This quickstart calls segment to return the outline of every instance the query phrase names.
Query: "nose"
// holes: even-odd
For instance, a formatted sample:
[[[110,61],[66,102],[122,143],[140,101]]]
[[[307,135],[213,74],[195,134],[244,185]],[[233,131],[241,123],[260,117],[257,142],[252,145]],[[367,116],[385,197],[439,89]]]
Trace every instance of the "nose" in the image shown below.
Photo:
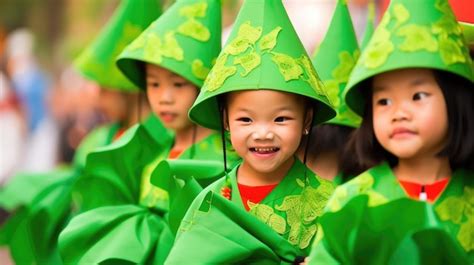
[[[172,104],[174,101],[174,94],[172,89],[171,88],[163,87],[164,88],[159,88],[161,89],[159,97],[159,103],[162,104]]]
[[[273,140],[274,138],[274,134],[270,127],[270,126],[265,125],[261,125],[257,127],[257,128],[252,134],[253,141],[254,140]]]
[[[400,103],[395,105],[392,116],[392,121],[396,121],[409,120],[411,117],[411,112],[410,107],[407,103],[403,102]]]

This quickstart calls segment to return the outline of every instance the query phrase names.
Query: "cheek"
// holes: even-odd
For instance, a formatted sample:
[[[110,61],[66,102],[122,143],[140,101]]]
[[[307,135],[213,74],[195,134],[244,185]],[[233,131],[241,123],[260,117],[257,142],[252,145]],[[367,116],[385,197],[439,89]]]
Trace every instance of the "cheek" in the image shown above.
[[[159,92],[153,89],[147,89],[147,91],[146,92],[148,101],[153,111],[155,112],[159,110],[159,96],[160,98]]]
[[[189,111],[193,104],[196,99],[197,95],[196,89],[192,88],[187,88],[178,92],[177,95],[176,100],[179,101],[179,105],[182,111],[187,112]]]
[[[378,112],[373,112],[373,125],[372,123],[374,133],[376,138],[381,144],[388,132],[386,131],[390,128],[388,125],[389,121],[387,116],[382,113]]]

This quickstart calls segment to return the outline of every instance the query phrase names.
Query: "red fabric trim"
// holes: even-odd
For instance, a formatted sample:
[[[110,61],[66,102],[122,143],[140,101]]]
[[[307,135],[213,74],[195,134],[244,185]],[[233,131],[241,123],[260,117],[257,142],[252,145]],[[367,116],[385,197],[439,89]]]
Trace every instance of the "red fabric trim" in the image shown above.
[[[427,199],[429,202],[433,202],[439,197],[446,187],[449,182],[450,178],[445,178],[431,184],[425,185],[424,185],[417,183],[406,181],[399,180],[399,182],[409,197],[418,200],[421,192],[422,190],[422,186],[424,186],[425,192],[427,195]]]
[[[241,184],[238,184],[238,186],[242,201],[247,211],[251,210],[247,204],[248,200],[249,201],[253,203],[260,203],[278,184],[269,185],[261,186],[249,186]]]

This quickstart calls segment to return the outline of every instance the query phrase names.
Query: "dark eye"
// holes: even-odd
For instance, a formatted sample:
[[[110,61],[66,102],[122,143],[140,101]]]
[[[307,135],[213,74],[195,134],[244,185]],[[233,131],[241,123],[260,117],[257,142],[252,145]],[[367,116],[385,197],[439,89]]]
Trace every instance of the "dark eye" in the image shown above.
[[[187,85],[187,83],[183,82],[176,82],[175,81],[174,86],[179,88],[183,87]]]
[[[413,100],[415,101],[423,99],[429,96],[429,94],[424,92],[418,92],[413,95]]]
[[[157,82],[148,82],[147,86],[150,87],[154,88],[158,88],[159,87],[159,83]]]
[[[376,104],[378,105],[385,106],[389,105],[393,102],[391,100],[386,98],[382,98],[382,99],[377,100]]]
[[[244,123],[250,123],[252,120],[250,118],[246,117],[240,117],[242,118],[238,118],[237,121]]]
[[[277,117],[275,120],[275,122],[284,122],[290,120],[290,119],[289,117],[279,116],[281,117]]]

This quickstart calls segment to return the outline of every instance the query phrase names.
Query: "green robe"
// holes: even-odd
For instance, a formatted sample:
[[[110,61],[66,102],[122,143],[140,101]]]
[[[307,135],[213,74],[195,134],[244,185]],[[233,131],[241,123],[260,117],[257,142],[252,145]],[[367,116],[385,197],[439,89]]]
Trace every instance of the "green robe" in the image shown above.
[[[314,243],[311,258],[314,263],[337,264],[337,263],[352,264],[358,263],[369,264],[396,264],[397,257],[403,256],[412,258],[409,264],[445,264],[450,263],[463,264],[474,261],[474,173],[461,169],[454,172],[446,188],[437,200],[433,203],[419,202],[409,199],[387,163],[382,163],[340,186],[336,189],[327,206],[326,213],[320,220],[325,235]],[[371,255],[365,255],[364,250],[371,249]],[[434,242],[440,245],[429,245]],[[427,251],[432,254],[426,256]]]
[[[83,172],[86,155],[95,148],[111,143],[119,127],[116,123],[96,128],[84,138],[75,154],[73,165],[69,167],[59,168],[51,172],[40,174],[25,174],[14,177],[6,186],[0,189],[0,206],[11,213],[6,222],[0,228],[0,243],[9,246],[12,258],[18,264],[62,264],[57,247],[57,240],[59,233],[70,218],[71,211],[71,193],[74,182]]]
[[[251,263],[266,264],[290,264],[299,256],[306,256],[309,251],[309,247],[317,232],[317,221],[333,190],[332,183],[322,179],[317,176],[295,157],[295,162],[284,179],[258,204],[249,203],[250,212],[246,212],[240,196],[236,178],[237,166],[229,174],[231,190],[231,201],[224,199],[220,194],[221,188],[225,186],[226,179],[222,178],[201,192],[189,209],[181,224],[175,244],[166,262],[168,264],[191,264],[197,262],[204,264],[225,264],[238,263],[247,264]]]
[[[153,134],[154,130],[147,129],[146,124],[132,128],[123,135],[121,139],[112,145],[89,155],[86,168],[87,173],[81,180],[78,186],[82,193],[81,199],[79,203],[83,212],[72,219],[68,226],[60,233],[59,244],[61,255],[65,263],[78,264],[116,263],[121,262],[137,264],[162,264],[167,256],[174,240],[174,235],[168,223],[168,217],[170,195],[167,190],[152,186],[150,182],[151,175],[156,175],[155,169],[158,164],[167,158],[172,147],[173,138],[163,141],[160,135]],[[222,161],[221,136],[215,133],[196,143],[181,154],[178,159],[209,160]],[[235,156],[230,155],[229,160],[234,162]]]

